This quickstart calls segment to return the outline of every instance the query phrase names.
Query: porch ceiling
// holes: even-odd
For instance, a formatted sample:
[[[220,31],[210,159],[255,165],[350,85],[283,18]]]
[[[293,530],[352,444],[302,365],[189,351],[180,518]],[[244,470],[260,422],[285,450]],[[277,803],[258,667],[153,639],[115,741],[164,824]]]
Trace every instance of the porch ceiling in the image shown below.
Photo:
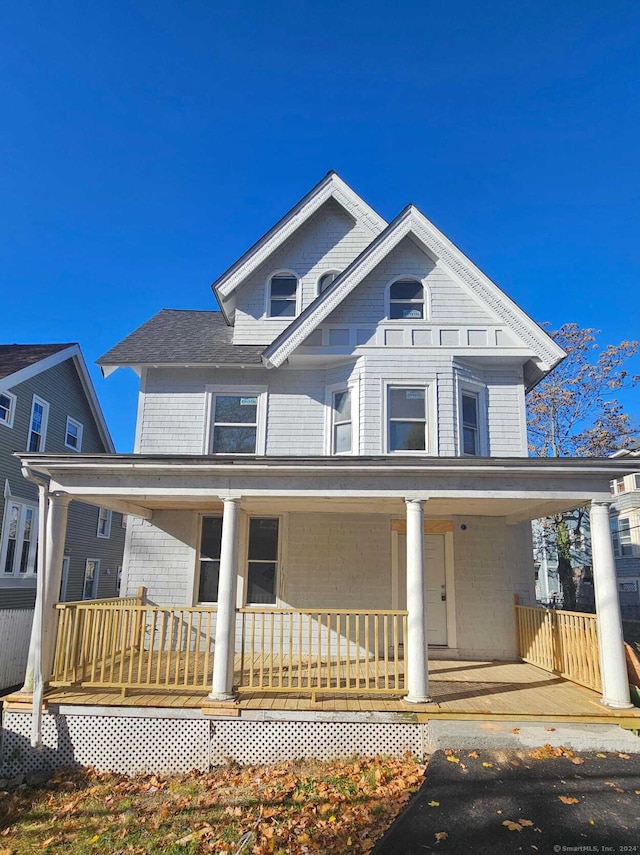
[[[160,509],[218,510],[224,497],[242,497],[244,508],[258,514],[291,511],[339,513],[378,513],[404,516],[404,498],[426,499],[425,512],[429,518],[472,515],[503,516],[514,523],[551,514],[593,501],[609,501],[609,481],[634,470],[625,459],[528,458],[328,457],[224,457],[173,455],[71,455],[19,454],[26,476],[35,473],[49,477],[52,491],[60,490],[82,501],[147,518]]]

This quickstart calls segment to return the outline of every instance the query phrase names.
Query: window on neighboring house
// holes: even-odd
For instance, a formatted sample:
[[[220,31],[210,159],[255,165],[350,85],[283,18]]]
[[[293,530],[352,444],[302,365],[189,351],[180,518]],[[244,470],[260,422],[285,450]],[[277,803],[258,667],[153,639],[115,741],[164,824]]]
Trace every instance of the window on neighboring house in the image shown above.
[[[467,392],[462,392],[461,397],[461,417],[462,439],[462,450],[464,455],[476,456],[480,454],[479,417],[478,394]]]
[[[257,454],[258,414],[259,396],[249,393],[244,395],[215,394],[213,401],[213,418],[211,450],[213,454]]]
[[[272,276],[269,283],[269,317],[275,318],[286,317],[295,317],[297,312],[297,296],[298,280],[294,275],[282,273]]]
[[[412,388],[390,386],[388,390],[388,434],[387,451],[392,452],[427,451],[427,430],[426,389],[418,387]]]
[[[99,508],[97,530],[97,537],[105,539],[110,537],[112,518],[112,511],[104,508]]]
[[[350,389],[344,389],[333,393],[332,398],[332,453],[337,454],[344,453],[348,453],[352,451],[352,417],[351,406],[352,402]]]
[[[391,284],[389,291],[389,319],[425,319],[424,290],[422,283],[413,279],[400,279]]]
[[[83,601],[97,598],[100,560],[96,559],[86,559],[83,583]]]
[[[199,577],[198,603],[216,603],[218,599],[218,592],[222,529],[222,516],[203,517],[200,542],[199,561],[200,572]]]
[[[247,602],[253,604],[276,604],[276,586],[278,562],[278,542],[279,522],[278,518],[251,518],[249,522],[247,596]]]
[[[68,582],[70,567],[70,556],[64,556],[63,560],[60,593],[60,602],[66,602]]]
[[[120,596],[123,569],[122,566],[118,566],[117,569],[115,592],[116,597]]]
[[[12,427],[14,418],[16,400],[16,396],[7,392],[0,393],[0,424],[10,427]]]
[[[320,278],[318,282],[318,294],[320,294],[326,290],[334,281],[340,275],[338,271],[331,271],[323,274]]]
[[[83,427],[82,423],[70,417],[67,417],[65,437],[65,446],[74,450],[80,452],[82,445]]]
[[[10,499],[6,502],[2,530],[2,546],[0,558],[3,578],[10,575],[21,578],[36,574],[37,542],[37,507],[32,505]]]
[[[640,490],[640,474],[636,473],[631,476],[632,480],[632,489],[636,490]]]
[[[611,481],[610,487],[610,491],[612,495],[617,495],[625,492],[625,481],[624,477],[623,477]]]
[[[628,518],[622,518],[618,517],[611,520],[611,529],[615,556],[618,557],[632,556],[634,554],[631,527],[631,520]]]
[[[27,450],[30,452],[39,452],[44,451],[47,427],[49,408],[49,404],[45,401],[34,395],[32,406]]]

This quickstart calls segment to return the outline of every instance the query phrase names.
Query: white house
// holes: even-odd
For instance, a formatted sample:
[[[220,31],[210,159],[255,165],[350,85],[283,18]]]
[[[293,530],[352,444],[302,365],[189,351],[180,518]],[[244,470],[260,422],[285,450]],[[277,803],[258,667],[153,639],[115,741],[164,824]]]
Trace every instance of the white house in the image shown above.
[[[388,693],[413,704],[430,704],[429,660],[516,660],[519,654],[513,602],[535,604],[530,520],[590,502],[601,644],[602,696],[607,706],[624,709],[629,703],[608,518],[609,482],[630,467],[622,460],[528,459],[524,394],[565,357],[560,348],[412,204],[388,224],[332,171],[212,285],[220,310],[159,312],[99,360],[105,374],[131,366],[141,377],[135,452],[127,455],[19,455],[26,470],[50,477],[48,585],[56,589],[67,496],[129,514],[121,594],[131,596],[144,585],[148,599],[118,631],[139,640],[126,657],[119,647],[110,670],[95,643],[107,626],[64,612],[53,662],[54,610],[45,607],[43,677],[58,686],[122,687],[123,693],[172,683],[207,693],[214,707],[247,691],[269,694]],[[64,654],[74,631],[88,650],[72,669]]]

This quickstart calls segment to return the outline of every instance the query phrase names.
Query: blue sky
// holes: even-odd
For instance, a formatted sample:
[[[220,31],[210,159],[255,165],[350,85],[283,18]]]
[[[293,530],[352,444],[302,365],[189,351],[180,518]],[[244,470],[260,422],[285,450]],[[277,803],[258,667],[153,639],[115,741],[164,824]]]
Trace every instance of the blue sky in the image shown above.
[[[79,341],[89,364],[162,307],[215,308],[209,284],[330,169],[334,169],[388,220],[412,201],[535,319],[558,325],[567,320],[602,329],[602,344],[640,336],[640,172],[638,168],[640,129],[640,4],[615,0],[460,2],[243,2],[61,2],[25,1],[0,8],[0,254],[1,342]],[[93,365],[92,374],[119,452],[132,450],[137,382],[132,372],[120,371],[105,381]],[[640,392],[626,398],[629,411],[640,417]]]

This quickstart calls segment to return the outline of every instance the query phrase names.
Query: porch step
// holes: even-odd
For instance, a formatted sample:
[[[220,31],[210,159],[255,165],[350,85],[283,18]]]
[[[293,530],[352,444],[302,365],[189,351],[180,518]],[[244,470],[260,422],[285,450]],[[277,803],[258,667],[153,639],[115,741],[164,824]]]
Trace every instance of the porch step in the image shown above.
[[[495,721],[478,722],[465,720],[442,720],[430,719],[427,726],[427,744],[431,751],[447,748],[463,750],[498,749],[532,749],[548,743],[554,747],[563,746],[572,750],[585,751],[621,752],[640,754],[640,738],[615,724],[584,724],[518,721],[499,722]]]

